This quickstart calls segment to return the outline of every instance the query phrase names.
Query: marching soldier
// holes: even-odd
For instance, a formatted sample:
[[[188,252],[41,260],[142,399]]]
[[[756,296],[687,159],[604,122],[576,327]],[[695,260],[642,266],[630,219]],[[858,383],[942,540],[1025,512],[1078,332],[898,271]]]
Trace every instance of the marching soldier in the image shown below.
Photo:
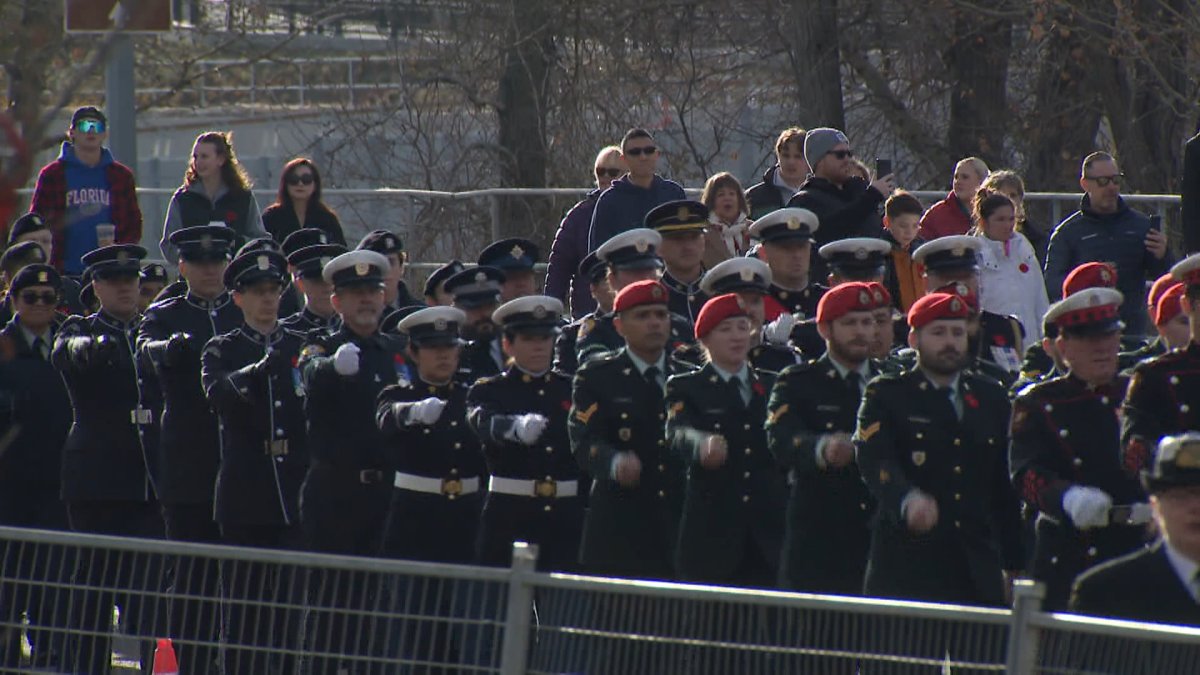
[[[829,289],[850,281],[882,283],[886,272],[886,262],[891,252],[890,243],[882,239],[871,237],[855,237],[838,240],[824,245],[817,252],[826,263],[829,270],[828,283]]]
[[[379,253],[389,260],[389,265],[385,280],[385,319],[396,311],[410,306],[425,306],[420,299],[412,295],[403,279],[407,257],[401,238],[385,230],[374,230],[363,237],[356,250],[371,250]]]
[[[497,375],[505,370],[505,358],[501,345],[501,340],[492,316],[499,304],[500,290],[505,275],[496,268],[483,266],[463,270],[444,281],[444,289],[453,296],[453,306],[465,313],[467,319],[460,325],[461,337],[468,342],[463,348],[460,359],[460,376],[470,384],[482,377]]]
[[[1172,351],[1144,362],[1134,368],[1124,405],[1121,439],[1125,465],[1131,471],[1149,468],[1152,460],[1151,451],[1162,437],[1200,428],[1200,254],[1194,254],[1177,263],[1171,270],[1172,276],[1185,287],[1177,302],[1190,321],[1189,340],[1186,347]]]
[[[202,353],[202,382],[207,399],[221,421],[221,461],[215,489],[215,514],[224,543],[265,548],[300,548],[298,492],[308,466],[302,392],[296,363],[305,337],[282,327],[278,319],[280,298],[287,275],[285,258],[272,250],[260,250],[235,257],[224,273],[224,282],[244,317],[243,326],[209,340]],[[250,608],[245,603],[287,603],[289,583],[280,578],[280,572],[256,562],[233,567],[224,578],[225,594],[235,600],[227,614],[228,638],[235,648],[227,653],[230,672],[264,672],[275,658],[263,651],[235,647],[282,648],[295,645],[286,611]],[[274,626],[285,627],[272,636]]]
[[[220,456],[220,443],[217,420],[205,398],[200,379],[200,353],[205,343],[214,336],[231,331],[242,323],[242,313],[232,302],[222,282],[235,234],[226,226],[201,226],[181,229],[171,235],[171,245],[178,247],[180,276],[187,284],[187,293],[151,305],[140,326],[138,336],[138,351],[155,372],[164,404],[160,436],[158,495],[163,506],[168,538],[182,541],[217,542],[221,538],[213,517],[214,488]]]
[[[782,587],[806,592],[857,595],[862,591],[870,538],[869,525],[876,505],[856,465],[851,437],[865,384],[881,372],[869,357],[870,341],[875,331],[874,307],[883,302],[866,282],[846,282],[827,291],[818,305],[816,322],[828,348],[820,359],[787,368],[780,374],[771,393],[766,426],[771,451],[777,462],[787,470],[790,488],[780,580]]]
[[[765,323],[765,303],[771,282],[771,272],[769,266],[758,258],[736,257],[721,262],[708,271],[701,281],[701,288],[708,298],[729,293],[736,293],[751,320],[753,332],[752,345],[749,356],[752,367],[759,371],[775,374],[803,360],[803,355],[789,343],[794,321],[790,314],[783,314],[772,323]],[[700,363],[698,344],[692,343],[685,348],[697,354],[683,359],[691,363]]]
[[[294,285],[304,298],[303,308],[298,312],[282,319],[281,323],[284,328],[307,335],[314,331],[328,332],[337,329],[337,314],[334,310],[331,299],[332,288],[324,279],[322,275],[323,267],[333,259],[348,251],[345,247],[335,244],[318,244],[297,249],[287,256],[287,262],[292,275]]]
[[[697,319],[695,333],[707,356],[706,365],[698,371],[675,375],[666,382],[667,445],[687,466],[686,494],[679,529],[676,568],[681,579],[753,587],[775,587],[783,532],[784,480],[769,454],[765,429],[767,398],[773,382],[771,376],[758,373],[748,364],[752,324],[736,293],[710,298]]]
[[[659,280],[663,264],[657,252],[662,242],[662,236],[653,230],[642,228],[635,228],[612,237],[596,250],[597,257],[608,266],[608,286],[614,294],[633,282],[649,279]],[[613,317],[611,312],[583,320],[579,329],[576,350],[577,361],[580,365],[591,357],[619,349],[624,344],[613,324]],[[686,318],[672,313],[671,320],[671,337],[667,348],[672,351],[691,341],[692,327]]]
[[[284,287],[281,293],[279,307],[279,318],[287,317],[301,310],[300,298],[292,285],[290,275],[285,281]],[[281,244],[270,237],[259,237],[248,241],[239,248],[234,254],[234,258],[251,253],[266,251],[283,254]]]
[[[500,286],[500,304],[517,298],[537,294],[537,285],[533,267],[540,259],[540,250],[533,242],[523,238],[510,238],[494,242],[486,247],[480,254],[477,261],[478,266],[491,267],[500,270],[504,277]]]
[[[594,477],[583,531],[580,561],[586,573],[645,579],[673,579],[677,525],[683,498],[683,465],[665,446],[663,400],[665,379],[691,369],[666,352],[670,323],[667,290],[656,280],[642,280],[624,287],[613,302],[614,325],[625,340],[625,346],[618,351],[592,359],[579,370],[573,383],[573,405],[568,423],[572,446],[580,467]]]
[[[450,306],[453,302],[453,296],[445,290],[444,285],[447,280],[465,269],[465,265],[460,260],[453,260],[434,270],[427,278],[423,288],[423,295],[427,306]]]
[[[782,306],[795,324],[791,337],[792,342],[801,352],[815,358],[825,346],[812,323],[804,321],[814,316],[821,296],[828,289],[810,280],[813,235],[819,228],[818,218],[812,211],[800,208],[785,208],[771,213],[754,222],[750,228],[750,236],[761,241],[761,253],[771,270],[772,278],[769,295]]]
[[[385,309],[385,279],[389,264],[384,256],[371,250],[355,250],[338,256],[325,265],[322,278],[333,287],[332,303],[340,318],[340,329],[329,334],[310,334],[299,363],[305,392],[305,414],[308,420],[308,449],[312,461],[300,493],[301,521],[308,547],[314,551],[365,556],[378,555],[391,499],[394,476],[383,435],[375,423],[376,400],[383,388],[407,378],[407,366],[403,354],[406,344],[402,336],[382,333],[379,328]],[[314,673],[337,673],[337,654],[363,655],[376,648],[374,619],[352,623],[345,609],[371,607],[381,590],[367,583],[351,587],[318,574],[316,589],[317,604],[310,639],[319,657],[313,658]]]
[[[685,318],[693,325],[701,309],[710,295],[702,289],[701,282],[704,272],[703,258],[706,245],[705,233],[708,227],[709,211],[705,204],[692,200],[679,200],[663,203],[649,211],[644,219],[644,227],[658,232],[661,237],[661,242],[657,249],[665,267],[660,280],[670,293],[668,307],[671,312]]]
[[[1178,300],[1168,303],[1163,317],[1166,322],[1161,328],[1158,322],[1160,314],[1159,309],[1161,297],[1180,283],[1169,271],[1153,283],[1147,295],[1147,310],[1150,317],[1155,320],[1155,326],[1159,327],[1158,336],[1144,344],[1132,346],[1128,345],[1129,339],[1123,336],[1123,349],[1119,359],[1124,369],[1128,369],[1144,361],[1186,344],[1189,340],[1187,325],[1188,321],[1186,314],[1181,313],[1182,307]],[[1166,337],[1169,332],[1178,337],[1176,344],[1168,346]]]
[[[72,531],[123,536],[142,536],[149,518],[150,479],[141,429],[150,422],[150,411],[143,406],[139,386],[139,367],[134,348],[138,317],[138,274],[145,249],[134,245],[112,245],[85,254],[82,260],[92,275],[101,310],[87,317],[74,316],[65,321],[56,337],[51,361],[61,374],[71,398],[74,417],[62,454],[62,494]],[[70,616],[80,632],[76,647],[67,653],[75,659],[69,672],[106,673],[110,671],[111,651],[108,636],[114,598],[105,592],[78,590],[81,595]],[[76,568],[77,584],[88,589],[121,587],[117,574],[131,573],[105,565],[80,565]],[[126,616],[136,616],[139,609],[126,606]]]
[[[509,565],[513,541],[526,541],[540,545],[539,568],[549,570],[573,570],[578,557],[583,505],[579,482],[580,470],[571,454],[567,433],[567,414],[571,404],[571,379],[550,369],[554,339],[558,332],[563,309],[561,301],[545,296],[528,296],[505,303],[495,311],[494,320],[502,329],[505,352],[513,361],[501,375],[479,379],[471,388],[467,397],[468,421],[482,441],[490,476],[480,527],[479,561],[487,565]]]
[[[36,243],[43,251],[41,263],[53,259],[54,245],[54,235],[45,219],[39,213],[29,212],[16,219],[8,231],[8,247],[11,248],[26,241]],[[85,312],[80,296],[82,288],[79,281],[70,277],[61,277],[62,289],[59,300],[61,311],[68,315],[77,314],[86,315],[92,312]],[[9,275],[8,280],[12,279],[14,275]]]
[[[970,309],[960,297],[935,292],[918,299],[909,310],[909,343],[917,352],[916,366],[902,374],[878,376],[866,386],[854,439],[860,473],[878,504],[873,523],[864,589],[866,595],[951,603],[1000,606],[1005,602],[1005,573],[1021,567],[1017,502],[1008,478],[1005,452],[1009,404],[1004,390],[996,382],[963,369],[967,358],[967,321]],[[945,653],[939,644],[938,659]]]
[[[555,352],[554,369],[565,374],[572,375],[576,372],[578,365],[576,359],[578,334],[585,322],[591,321],[593,325],[597,317],[612,311],[612,306],[615,294],[609,287],[607,280],[608,269],[606,264],[598,258],[594,250],[586,256],[578,267],[577,280],[588,279],[590,296],[595,300],[597,309],[588,313],[564,327],[562,333],[555,343]]]
[[[165,266],[160,263],[148,263],[143,266],[139,274],[139,311],[144,312],[155,299],[171,281],[170,276]]]
[[[1124,377],[1118,374],[1117,363],[1121,324],[1118,311],[1123,298],[1116,289],[1092,288],[1077,292],[1052,306],[1045,318],[1059,327],[1056,344],[1069,373],[1027,388],[1014,400],[1010,457],[1012,479],[1024,500],[1038,510],[1032,577],[1047,584],[1046,607],[1053,612],[1065,609],[1073,579],[1086,568],[1129,552],[1143,543],[1143,527],[1150,517],[1140,486],[1121,466],[1119,409],[1126,389]]]

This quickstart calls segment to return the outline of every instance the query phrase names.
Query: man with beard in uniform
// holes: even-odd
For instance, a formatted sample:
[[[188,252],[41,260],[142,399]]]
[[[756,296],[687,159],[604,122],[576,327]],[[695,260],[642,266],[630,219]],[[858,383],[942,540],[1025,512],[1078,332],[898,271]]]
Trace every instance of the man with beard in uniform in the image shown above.
[[[453,296],[453,306],[465,312],[466,318],[460,327],[461,337],[468,342],[463,348],[460,359],[459,376],[468,383],[472,383],[480,378],[500,374],[505,368],[505,358],[492,316],[499,304],[500,288],[504,280],[503,272],[495,268],[483,266],[463,270],[446,280],[443,287]]]
[[[437,306],[416,311],[399,322],[398,330],[408,337],[411,361],[416,367],[412,383],[391,385],[379,393],[375,420],[384,437],[389,458],[396,472],[382,554],[392,558],[462,564],[474,563],[476,537],[487,470],[480,442],[466,421],[466,401],[468,386],[456,378],[461,348],[460,328],[467,316],[457,308]],[[455,663],[460,659],[459,644],[448,625],[440,623],[432,627],[427,619],[397,620],[408,649],[403,659]],[[418,608],[414,610],[409,593],[419,590],[404,579],[397,578],[391,591],[393,614],[414,613],[420,617],[457,616],[465,601],[452,592],[450,580],[433,580],[421,588]]]
[[[293,279],[293,284],[304,298],[303,308],[298,312],[282,319],[281,323],[284,328],[307,335],[314,331],[327,332],[335,330],[339,327],[338,318],[331,301],[332,286],[324,280],[322,273],[324,266],[333,259],[348,251],[345,247],[335,244],[318,244],[297,249],[287,256],[287,263]]]
[[[1121,441],[1126,468],[1131,471],[1147,470],[1152,464],[1152,450],[1163,436],[1200,429],[1200,254],[1193,254],[1176,264],[1171,270],[1172,276],[1185,287],[1182,296],[1178,300],[1182,312],[1190,318],[1189,341],[1186,347],[1172,351],[1144,362],[1134,368],[1124,405]]]
[[[479,562],[493,567],[510,565],[513,541],[524,541],[539,545],[538,569],[545,570],[573,570],[577,565],[583,510],[579,468],[571,452],[567,434],[567,414],[571,406],[571,378],[552,370],[553,343],[559,329],[563,307],[561,301],[547,296],[525,296],[501,305],[492,317],[502,330],[504,351],[512,362],[501,375],[482,378],[471,387],[467,398],[468,422],[482,441],[490,475],[480,526]]]
[[[679,200],[664,203],[652,209],[644,218],[644,227],[658,232],[662,237],[658,252],[665,266],[661,281],[670,293],[668,307],[670,311],[687,319],[690,324],[694,324],[700,310],[710,296],[700,286],[705,271],[703,261],[706,244],[705,233],[708,227],[709,210],[704,204],[693,200]]]
[[[791,342],[806,355],[815,358],[825,347],[812,322],[804,322],[814,316],[821,296],[827,289],[818,283],[811,283],[809,278],[813,236],[820,226],[817,216],[809,210],[800,208],[785,208],[773,212],[756,221],[750,228],[750,236],[761,241],[761,253],[773,273],[769,296],[785,308],[785,314],[778,318],[795,323],[791,331]]]
[[[640,280],[624,287],[613,303],[614,326],[625,341],[623,349],[587,361],[576,375],[573,388],[573,404],[568,424],[573,450],[580,467],[594,476],[580,554],[581,565],[588,574],[648,579],[673,579],[673,561],[683,494],[684,466],[665,446],[663,388],[667,377],[691,370],[666,352],[670,322],[667,290],[656,280]]]
[[[701,282],[701,289],[709,297],[731,293],[737,293],[751,322],[754,333],[749,357],[752,368],[775,375],[784,369],[803,360],[802,354],[789,343],[792,323],[780,320],[791,315],[785,314],[765,326],[765,302],[771,283],[771,272],[769,266],[758,258],[736,257],[720,262],[706,273]],[[692,342],[685,349],[696,354],[678,355],[689,363],[699,363],[699,346]]]
[[[312,461],[300,493],[301,522],[309,549],[320,552],[365,556],[378,555],[390,502],[394,474],[383,437],[374,421],[377,395],[407,372],[403,357],[406,342],[402,336],[382,333],[379,326],[384,312],[384,282],[390,264],[382,254],[367,250],[354,250],[334,258],[323,267],[323,279],[333,287],[332,303],[341,320],[339,330],[325,335],[311,334],[298,362],[306,395],[305,414],[308,420],[308,448]],[[360,622],[345,614],[346,610],[366,610],[374,607],[381,589],[367,583],[349,587],[342,581],[319,574],[314,589],[317,604],[310,637],[313,649],[320,654],[313,662],[314,673],[337,673],[336,654],[366,655],[377,631],[374,621]]]
[[[1048,586],[1044,605],[1049,612],[1065,610],[1071,585],[1078,574],[1103,561],[1125,554],[1143,544],[1144,525],[1150,520],[1150,511],[1137,480],[1121,466],[1119,410],[1126,391],[1126,379],[1118,373],[1117,360],[1122,324],[1118,315],[1123,296],[1115,289],[1091,287],[1052,305],[1045,318],[1060,328],[1055,342],[1068,369],[1067,374],[1028,387],[1014,399],[1011,432],[1010,462],[1013,482],[1025,501],[1039,512],[1036,524],[1032,576]]]
[[[147,456],[153,449],[143,446],[143,428],[151,423],[151,411],[143,405],[139,386],[140,368],[134,349],[137,324],[138,274],[146,250],[129,244],[104,247],[83,255],[82,261],[89,269],[100,305],[99,311],[87,317],[71,316],[57,333],[51,360],[61,374],[71,398],[75,416],[62,453],[62,496],[72,531],[130,537],[145,536],[150,516],[151,484]],[[80,563],[75,570],[77,588],[70,617],[73,629],[80,631],[73,649],[68,650],[67,672],[106,674],[110,670],[111,648],[108,638],[114,595],[93,589],[129,587],[131,569]],[[123,602],[124,621],[141,621],[141,607]],[[142,569],[147,576],[148,591],[158,592],[153,575]]]
[[[555,344],[555,352],[554,369],[565,374],[572,375],[577,371],[576,351],[579,331],[586,322],[594,324],[596,317],[612,311],[612,305],[615,295],[607,284],[608,267],[593,250],[580,263],[576,280],[588,280],[590,297],[595,301],[597,309],[588,313],[564,327]]]
[[[952,235],[939,238],[924,244],[913,253],[914,262],[924,265],[925,292],[954,292],[967,299],[970,312],[968,323],[968,352],[977,366],[1009,387],[1016,380],[1021,368],[1024,331],[1016,317],[999,315],[978,308],[979,280],[978,255],[982,245],[980,238],[966,235]],[[995,366],[990,368],[980,361]]]
[[[626,286],[634,282],[644,280],[658,280],[663,266],[658,250],[662,242],[662,236],[653,230],[645,228],[638,228],[618,234],[605,242],[596,252],[598,258],[608,266],[608,286],[614,294],[618,293]],[[577,362],[582,364],[592,357],[620,349],[624,343],[614,326],[612,312],[583,320],[579,330],[576,350]],[[693,341],[691,326],[687,318],[671,313],[671,336],[666,349],[672,352],[684,345]]]
[[[303,396],[296,365],[305,337],[283,327],[278,318],[280,297],[287,274],[287,262],[277,251],[261,250],[236,257],[224,272],[224,282],[244,317],[242,326],[208,341],[201,356],[201,380],[208,400],[221,422],[222,453],[215,491],[215,512],[223,543],[261,548],[300,549],[298,494],[308,466]],[[227,616],[227,637],[233,648],[226,653],[229,672],[265,672],[275,659],[260,648],[294,649],[298,616],[285,610],[253,609],[247,603],[287,603],[292,580],[281,577],[287,572],[258,563],[244,563],[225,570],[224,595],[232,599]]]
[[[856,595],[862,592],[869,538],[868,525],[874,511],[874,501],[864,484],[855,460],[852,440],[855,418],[865,385],[881,371],[868,355],[875,328],[874,310],[877,303],[870,285],[860,282],[848,282],[827,291],[818,306],[817,327],[828,346],[821,358],[785,369],[774,384],[768,408],[767,428],[770,448],[779,464],[788,471],[791,489],[780,582],[782,587],[805,592]]]
[[[517,298],[537,294],[537,285],[533,266],[540,260],[540,250],[533,242],[522,238],[510,238],[494,242],[486,247],[480,254],[477,261],[477,265],[490,267],[500,270],[504,277],[500,287],[500,304]]]

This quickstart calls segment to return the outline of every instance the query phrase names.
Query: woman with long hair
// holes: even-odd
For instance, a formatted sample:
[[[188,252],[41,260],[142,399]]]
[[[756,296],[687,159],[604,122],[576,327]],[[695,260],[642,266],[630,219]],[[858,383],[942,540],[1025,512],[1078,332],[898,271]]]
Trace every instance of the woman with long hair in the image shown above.
[[[1050,232],[1029,221],[1027,213],[1024,205],[1025,185],[1021,176],[1014,171],[1005,169],[991,172],[981,185],[981,189],[1000,193],[1008,197],[1013,202],[1016,213],[1016,223],[1015,230],[1023,235],[1030,243],[1034,249],[1040,264],[1044,266],[1045,255],[1050,236]]]
[[[237,249],[248,240],[266,236],[259,207],[251,191],[252,182],[237,158],[232,145],[232,132],[209,131],[200,134],[195,140],[183,183],[173,196],[169,205],[159,246],[164,257],[169,263],[178,259],[177,250],[168,240],[172,233],[183,228],[207,225],[214,222],[223,223],[234,230],[237,236],[232,249]]]
[[[335,212],[323,202],[321,175],[314,163],[306,157],[297,157],[288,162],[281,173],[276,201],[263,211],[262,219],[265,229],[275,241],[281,243],[290,234],[302,228],[315,228],[325,232],[330,243],[346,245],[344,234],[339,220]]]
[[[1049,305],[1042,273],[1033,247],[1025,236],[1016,230],[1017,214],[1016,206],[1009,197],[999,192],[990,192],[985,188],[980,188],[973,202],[974,235],[985,240],[980,255],[979,303],[981,309],[997,314],[1015,316],[1025,329],[1025,343],[1040,342],[1042,335],[1042,319]]]

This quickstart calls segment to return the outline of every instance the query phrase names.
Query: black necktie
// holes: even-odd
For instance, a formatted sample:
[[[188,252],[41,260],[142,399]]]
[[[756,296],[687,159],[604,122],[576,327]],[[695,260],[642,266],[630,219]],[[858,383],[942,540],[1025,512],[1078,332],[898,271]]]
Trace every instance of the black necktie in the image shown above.
[[[857,371],[852,371],[847,373],[844,379],[848,387],[857,394],[861,395],[862,391],[862,375]]]
[[[955,390],[951,387],[947,386],[948,387],[940,387],[936,390],[948,401],[957,419],[962,420],[962,414],[960,406],[958,402]]]
[[[39,359],[46,360],[45,346],[45,341],[43,341],[41,337],[35,337],[32,344],[32,349]]]

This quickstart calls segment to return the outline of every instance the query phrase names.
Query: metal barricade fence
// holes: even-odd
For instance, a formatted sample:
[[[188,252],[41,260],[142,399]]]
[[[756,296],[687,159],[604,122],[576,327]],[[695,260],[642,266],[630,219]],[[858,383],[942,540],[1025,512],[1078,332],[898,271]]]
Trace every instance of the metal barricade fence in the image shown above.
[[[316,674],[500,673],[513,675],[563,673],[715,674],[772,673],[1195,673],[1200,672],[1200,628],[1168,627],[1041,613],[1040,586],[1020,582],[1014,611],[862,598],[852,598],[536,573],[536,547],[516,543],[511,568],[489,568],[0,528],[0,672],[152,672],[155,647],[167,638],[180,675],[263,673]]]

